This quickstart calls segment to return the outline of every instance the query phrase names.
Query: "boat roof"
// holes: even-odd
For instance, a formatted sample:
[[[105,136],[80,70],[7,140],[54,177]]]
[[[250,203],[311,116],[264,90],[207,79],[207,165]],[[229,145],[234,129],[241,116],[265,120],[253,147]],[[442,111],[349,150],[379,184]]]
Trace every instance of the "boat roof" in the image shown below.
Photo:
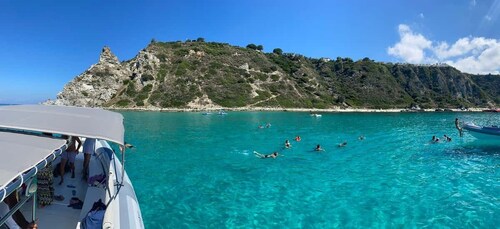
[[[0,190],[23,173],[31,169],[44,160],[56,150],[60,149],[66,144],[66,140],[48,137],[44,137],[19,133],[7,132],[0,132],[0,147],[1,151],[0,160]]]
[[[12,106],[0,106],[0,128],[5,128],[19,130],[43,132],[73,136],[101,139],[124,145],[124,134],[123,117],[120,113],[113,112],[98,108],[90,108],[63,106],[41,105],[14,105]]]

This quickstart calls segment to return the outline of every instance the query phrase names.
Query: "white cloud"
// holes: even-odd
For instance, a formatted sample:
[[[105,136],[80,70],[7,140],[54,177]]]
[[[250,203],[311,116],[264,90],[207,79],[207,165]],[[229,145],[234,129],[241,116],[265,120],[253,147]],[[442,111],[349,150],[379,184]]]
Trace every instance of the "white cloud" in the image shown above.
[[[421,19],[424,19],[425,17],[423,13],[420,13],[419,16]]]
[[[404,60],[410,63],[420,63],[424,61],[425,55],[424,50],[432,47],[432,42],[428,40],[420,34],[416,34],[411,30],[409,26],[400,23],[399,28],[399,33],[401,40],[396,44],[392,47],[389,47],[388,50],[389,55],[395,56]]]
[[[455,67],[462,71],[470,73],[491,73],[496,74],[500,73],[500,40],[481,37],[467,37],[458,39],[454,44],[450,45],[446,42],[434,42],[429,40],[421,34],[413,32],[409,26],[402,24],[399,27],[400,41],[393,46],[388,48],[388,54],[406,62],[415,64],[443,62]]]

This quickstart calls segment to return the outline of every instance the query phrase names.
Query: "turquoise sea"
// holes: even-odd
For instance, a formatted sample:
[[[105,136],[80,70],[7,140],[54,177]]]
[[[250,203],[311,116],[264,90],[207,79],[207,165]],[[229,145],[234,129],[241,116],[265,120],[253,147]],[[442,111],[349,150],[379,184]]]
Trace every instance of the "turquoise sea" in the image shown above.
[[[227,116],[209,115],[205,116],[199,113],[123,112],[125,118],[126,140],[137,147],[127,154],[126,169],[134,185],[141,207],[146,228],[397,228],[497,228],[500,224],[500,143],[482,143],[467,133],[460,139],[454,125],[455,117],[480,123],[500,124],[500,115],[481,113],[325,113],[319,118],[312,117],[307,113],[279,112],[229,112]],[[263,153],[281,152],[282,156],[275,159],[260,159],[254,156],[253,150]],[[441,138],[446,133],[454,140],[437,144],[429,144],[433,134]],[[326,152],[313,152],[315,145],[320,143]],[[283,149],[285,139],[291,140],[292,149]],[[349,142],[345,148],[337,147],[343,140]],[[273,124],[270,128],[259,129],[258,125]],[[303,139],[299,142],[293,141],[297,134]],[[366,140],[358,140],[359,135],[364,135]]]

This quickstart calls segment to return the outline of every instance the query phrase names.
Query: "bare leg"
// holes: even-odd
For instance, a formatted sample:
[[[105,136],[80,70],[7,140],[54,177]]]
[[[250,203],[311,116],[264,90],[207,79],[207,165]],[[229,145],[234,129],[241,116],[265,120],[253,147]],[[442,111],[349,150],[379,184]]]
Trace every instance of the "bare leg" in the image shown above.
[[[61,179],[60,183],[58,184],[61,185],[63,183],[64,179],[65,169],[65,165],[67,161],[67,159],[62,158],[60,164],[60,168],[59,168]]]
[[[70,163],[70,166],[72,174],[71,178],[75,178],[75,167],[74,163]]]
[[[89,166],[91,155],[92,154],[84,154],[83,172],[83,179],[87,179],[88,178],[89,170]]]

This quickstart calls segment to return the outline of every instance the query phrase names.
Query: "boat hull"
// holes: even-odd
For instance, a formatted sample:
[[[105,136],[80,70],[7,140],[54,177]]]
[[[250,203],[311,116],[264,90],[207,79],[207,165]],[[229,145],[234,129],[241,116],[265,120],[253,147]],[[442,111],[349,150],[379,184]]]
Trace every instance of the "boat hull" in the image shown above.
[[[475,137],[475,138],[483,140],[489,140],[498,141],[500,144],[500,128],[498,127],[485,127],[479,126],[472,124],[464,124],[463,129],[468,131],[468,133]]]

